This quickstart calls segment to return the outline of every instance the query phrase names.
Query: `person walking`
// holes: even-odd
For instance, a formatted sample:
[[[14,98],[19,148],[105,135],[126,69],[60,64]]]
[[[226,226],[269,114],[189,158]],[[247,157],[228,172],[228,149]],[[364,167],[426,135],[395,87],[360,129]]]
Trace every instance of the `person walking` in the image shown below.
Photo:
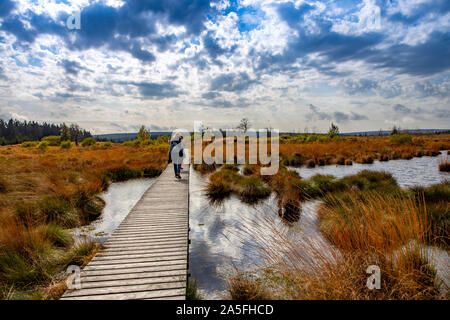
[[[178,179],[181,179],[181,165],[185,156],[183,138],[183,136],[178,133],[174,135],[170,141],[169,156],[169,158],[168,163],[169,163],[173,162],[174,168],[175,177]]]

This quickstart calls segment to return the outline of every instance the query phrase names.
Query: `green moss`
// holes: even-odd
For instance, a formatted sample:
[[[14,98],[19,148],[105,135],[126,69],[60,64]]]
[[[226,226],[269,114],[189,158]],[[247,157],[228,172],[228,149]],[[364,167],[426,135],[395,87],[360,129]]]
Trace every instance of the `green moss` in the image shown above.
[[[161,168],[151,167],[147,167],[143,168],[143,176],[147,178],[151,178],[159,176],[162,172],[162,170]]]
[[[242,201],[249,203],[254,203],[260,199],[268,197],[272,191],[271,188],[258,177],[256,176],[251,176],[244,179],[240,179],[238,183],[240,189],[239,194]]]
[[[73,204],[75,208],[79,211],[79,215],[83,223],[96,219],[101,213],[105,205],[104,200],[97,194],[81,189],[78,189],[73,196]]]
[[[194,301],[197,300],[202,300],[203,298],[199,292],[198,287],[197,281],[195,279],[189,278],[187,279],[186,292],[186,300]]]
[[[54,223],[51,223],[47,225],[41,225],[38,227],[38,231],[47,239],[52,242],[55,246],[62,247],[68,247],[74,243],[73,239],[69,231]]]
[[[56,224],[70,228],[77,226],[79,223],[79,218],[77,213],[73,205],[68,201],[64,199],[57,197],[46,197],[40,200],[37,205],[38,215],[38,220],[42,220],[48,223],[55,222]]]
[[[237,165],[227,165],[222,166],[221,170],[214,173],[209,178],[210,182],[207,188],[206,192],[209,197],[214,200],[223,199],[233,193],[237,194],[245,202],[253,203],[260,199],[267,197],[271,192],[270,186],[263,182],[260,177],[255,175],[247,176],[241,175],[238,173],[239,169]]]
[[[123,167],[118,167],[106,170],[106,176],[112,180],[112,182],[119,182],[143,177],[144,173],[144,170],[139,168],[132,168],[125,166],[121,166]],[[147,170],[151,170],[153,169],[149,169]]]
[[[390,173],[379,171],[373,171],[365,170],[358,173],[358,174],[342,178],[340,181],[348,187],[356,187],[360,190],[376,190],[380,191],[384,193],[397,193],[400,189],[396,181]]]

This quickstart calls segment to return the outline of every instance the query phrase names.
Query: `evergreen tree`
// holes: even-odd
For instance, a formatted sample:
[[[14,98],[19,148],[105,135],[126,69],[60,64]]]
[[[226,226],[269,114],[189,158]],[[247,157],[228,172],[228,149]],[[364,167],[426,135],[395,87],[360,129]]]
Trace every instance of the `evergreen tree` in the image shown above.
[[[91,136],[90,132],[83,130],[77,125],[72,125],[69,130],[65,125],[60,125],[50,124],[45,122],[40,124],[34,121],[23,121],[23,122],[13,119],[6,121],[0,118],[0,145],[4,145],[21,143],[24,141],[37,141],[47,136],[62,136],[63,131],[65,131],[66,137],[67,140],[72,139],[75,141],[80,141]],[[66,129],[62,130],[64,126]]]
[[[78,124],[71,124],[70,129],[70,140],[74,141],[77,146],[79,142],[82,141],[83,137],[83,133]]]
[[[333,123],[332,122],[328,132],[328,136],[331,138],[335,138],[334,137],[339,135],[339,130],[338,126]]]
[[[69,141],[70,139],[70,131],[68,127],[67,127],[65,123],[63,123],[61,127],[61,131],[60,135],[61,137],[61,141]]]

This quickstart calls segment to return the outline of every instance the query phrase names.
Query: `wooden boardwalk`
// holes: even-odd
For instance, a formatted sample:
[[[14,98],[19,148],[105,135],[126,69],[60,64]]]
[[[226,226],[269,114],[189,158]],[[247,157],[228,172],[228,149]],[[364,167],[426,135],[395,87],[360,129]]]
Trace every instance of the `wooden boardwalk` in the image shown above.
[[[81,290],[68,290],[61,299],[66,300],[73,300],[156,299],[186,299],[186,284],[188,268],[189,232],[189,164],[183,164],[182,180],[178,180],[174,177],[173,165],[169,165],[157,180],[145,193],[129,214],[106,242],[103,248],[81,272]]]

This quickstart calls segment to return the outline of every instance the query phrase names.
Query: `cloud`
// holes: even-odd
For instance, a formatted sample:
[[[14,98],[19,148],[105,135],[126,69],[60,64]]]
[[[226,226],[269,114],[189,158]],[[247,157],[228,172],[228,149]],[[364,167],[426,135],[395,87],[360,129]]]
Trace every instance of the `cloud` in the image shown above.
[[[396,44],[384,49],[372,49],[364,60],[375,65],[375,68],[391,69],[402,74],[408,74],[418,76],[427,76],[443,72],[450,68],[450,59],[447,58],[450,56],[450,33],[436,31],[431,33],[426,42],[413,46],[405,44]]]
[[[238,74],[234,73],[223,74],[211,80],[210,90],[215,91],[241,92],[250,88],[254,84],[258,83],[258,81],[250,78],[246,72],[242,72]]]
[[[417,2],[411,1],[409,5],[405,3],[401,6],[397,2],[398,7],[393,8],[395,11],[392,13],[387,15],[389,20],[393,22],[398,22],[406,25],[410,25],[417,24],[421,20],[425,18],[431,14],[437,14],[444,15],[450,11],[450,3],[446,0],[436,0],[428,2]],[[406,11],[401,9],[406,7],[409,12],[404,12]]]
[[[129,83],[132,85],[137,86],[142,97],[146,99],[161,99],[173,97],[178,97],[181,93],[174,84],[168,82],[162,83],[142,82],[140,83]]]
[[[209,31],[203,38],[203,44],[205,49],[209,55],[212,59],[215,59],[219,56],[224,54],[228,51],[227,50],[218,45],[217,41],[212,37],[213,31]]]
[[[424,81],[420,82],[416,82],[414,85],[414,88],[417,93],[422,97],[441,97],[445,98],[450,96],[450,82],[434,83],[430,81]]]
[[[312,104],[309,105],[310,113],[307,114],[306,118],[309,120],[331,120],[332,118],[329,114],[325,112],[321,112],[318,107]]]
[[[86,70],[86,68],[82,67],[79,63],[75,61],[71,61],[66,59],[64,59],[58,64],[61,66],[62,66],[67,74],[77,76],[80,70]]]
[[[0,80],[6,80],[7,78],[5,74],[4,75],[4,71],[2,67],[0,65]]]
[[[362,79],[356,80],[350,79],[346,79],[342,84],[344,88],[345,92],[351,95],[360,94],[366,94],[372,92],[374,88],[375,89],[379,87],[378,82],[373,80],[367,79]]]
[[[212,100],[216,98],[221,96],[221,94],[216,92],[211,91],[203,94],[202,93],[202,98],[206,99],[207,100]]]
[[[65,114],[91,126],[94,131],[98,131],[91,119],[103,114],[108,118],[98,124],[101,130],[114,130],[110,123],[125,123],[125,128],[131,128],[137,118],[150,119],[144,108],[151,98],[151,111],[158,126],[170,127],[175,119],[187,126],[198,109],[206,122],[216,118],[219,107],[222,124],[236,123],[244,114],[260,125],[271,120],[271,126],[285,130],[299,129],[299,108],[309,106],[303,111],[310,128],[326,129],[331,121],[339,122],[341,130],[379,129],[389,117],[425,127],[448,127],[448,100],[450,89],[450,65],[449,2],[442,0],[392,1],[374,0],[346,1],[288,1],[265,0],[261,1],[152,0],[62,1],[0,0],[0,94],[3,104],[30,118],[50,120],[54,117],[63,118],[63,113],[47,111],[78,106],[84,111]],[[69,30],[65,24],[67,17],[76,7],[81,9],[81,30]],[[381,12],[382,24],[377,27],[372,14]]]
[[[346,113],[340,111],[336,111],[332,113],[322,111],[316,106],[310,103],[309,107],[310,111],[306,116],[306,120],[333,120],[338,123],[342,123],[351,120],[357,121],[362,120],[369,120],[365,115],[358,114],[354,112]]]

